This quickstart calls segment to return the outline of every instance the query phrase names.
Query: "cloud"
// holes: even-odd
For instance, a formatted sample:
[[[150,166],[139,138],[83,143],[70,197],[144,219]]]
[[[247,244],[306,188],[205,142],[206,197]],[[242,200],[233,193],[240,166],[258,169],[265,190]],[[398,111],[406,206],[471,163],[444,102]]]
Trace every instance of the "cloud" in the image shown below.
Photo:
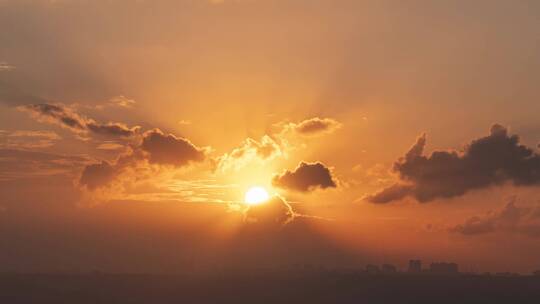
[[[449,198],[463,195],[469,191],[479,189],[510,182],[517,186],[540,185],[540,156],[532,149],[520,144],[518,135],[508,135],[507,129],[500,125],[496,124],[491,127],[490,135],[474,140],[466,146],[463,152],[451,151],[435,151],[429,156],[424,156],[423,152],[426,142],[425,135],[420,136],[405,156],[395,163],[393,169],[399,176],[399,182],[373,195],[365,196],[367,200],[374,203],[386,203],[410,196],[421,202],[427,202],[440,198]]]
[[[136,103],[135,100],[131,99],[128,98],[122,95],[118,96],[116,96],[110,99],[109,101],[111,105],[126,108],[132,108],[135,104]]]
[[[343,125],[334,119],[314,117],[315,118],[308,119],[298,123],[290,123],[285,126],[285,130],[290,130],[300,135],[305,136],[318,136],[331,133],[340,128]]]
[[[309,137],[313,137],[331,133],[342,126],[342,124],[330,118],[321,118],[315,117],[296,123],[281,122],[273,125],[273,131],[265,135],[258,141],[252,138],[248,138],[243,141],[241,145],[233,149],[230,153],[226,153],[217,159],[217,170],[223,172],[230,170],[238,170],[255,161],[263,162],[272,160],[278,157],[286,156],[288,151],[295,147],[288,140],[289,135],[299,135]]]
[[[314,190],[318,188],[324,189],[338,187],[331,173],[330,169],[320,162],[312,163],[301,162],[293,171],[286,170],[286,171],[279,175],[275,175],[272,180],[272,184],[277,187],[302,192],[306,192]]]
[[[141,127],[136,127],[130,128],[124,124],[120,123],[113,123],[99,124],[92,120],[88,122],[86,126],[88,130],[96,134],[107,136],[118,137],[129,137],[135,135]]]
[[[42,148],[46,148],[56,144],[54,143],[62,138],[54,132],[50,131],[38,131],[24,130],[8,131],[0,130],[0,147],[6,148],[25,149]]]
[[[107,141],[109,142],[104,142],[98,145],[96,148],[100,150],[119,150],[124,148],[125,146],[121,144],[114,142]]]
[[[155,129],[143,133],[140,145],[131,146],[129,151],[121,155],[114,163],[102,162],[86,166],[79,180],[79,184],[91,190],[110,186],[114,180],[121,176],[130,169],[138,169],[133,171],[133,174],[140,174],[149,168],[148,164],[152,164],[166,166],[172,166],[177,168],[184,167],[192,163],[202,162],[207,159],[208,148],[199,148],[192,144],[189,140],[175,136],[171,134],[164,134],[160,129]],[[116,148],[115,144],[107,143],[113,146],[104,146],[100,148]]]
[[[90,132],[99,135],[115,137],[129,137],[135,135],[141,127],[137,127],[130,128],[123,124],[119,123],[108,123],[104,124],[98,123],[92,119],[87,118],[75,112],[67,106],[44,103],[32,104],[18,107],[20,110],[28,112],[39,121],[58,125],[78,134]]]
[[[223,172],[232,169],[237,170],[256,160],[263,161],[271,160],[284,154],[284,153],[280,145],[271,137],[265,134],[260,141],[248,138],[238,147],[218,158],[218,162],[217,166],[219,170]]]
[[[282,198],[278,196],[274,196],[266,202],[258,205],[249,206],[246,210],[244,214],[246,221],[250,223],[254,223],[261,226],[281,226],[286,224],[293,220],[295,216],[295,214],[291,206]]]
[[[410,185],[399,184],[395,184],[385,188],[378,192],[372,195],[369,195],[363,198],[363,199],[373,203],[379,204],[388,203],[392,201],[398,200],[403,198],[413,192],[413,187]]]
[[[8,64],[10,63],[4,62],[0,62],[0,72],[3,71],[7,71],[15,69],[15,66]]]
[[[513,199],[499,210],[489,212],[483,216],[474,216],[469,218],[463,223],[450,228],[449,231],[453,233],[457,233],[468,236],[499,232],[517,233],[533,237],[540,237],[540,208],[537,206],[533,208],[519,207],[515,205],[515,199]]]
[[[94,190],[107,185],[114,180],[118,173],[116,169],[106,161],[96,164],[92,164],[85,167],[80,178],[80,185],[85,186],[90,190]]]
[[[188,140],[184,138],[177,137],[171,134],[166,135],[158,129],[155,129],[144,133],[142,143],[140,148],[144,151],[148,153],[150,163],[153,163],[165,165],[184,166],[192,162],[201,162],[206,159],[207,149],[197,147]]]

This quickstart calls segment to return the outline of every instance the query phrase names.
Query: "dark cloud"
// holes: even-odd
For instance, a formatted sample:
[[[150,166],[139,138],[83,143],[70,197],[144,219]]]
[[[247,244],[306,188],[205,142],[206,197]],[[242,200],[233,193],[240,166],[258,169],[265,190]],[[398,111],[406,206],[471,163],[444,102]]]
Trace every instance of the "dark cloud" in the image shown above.
[[[335,188],[337,185],[333,178],[330,169],[320,162],[312,163],[301,162],[294,171],[287,170],[280,175],[273,176],[272,185],[282,188],[296,191],[305,192],[311,191],[319,188],[323,189],[328,188]]]
[[[460,153],[456,151],[435,151],[429,156],[424,156],[423,152],[426,141],[425,135],[421,136],[404,157],[397,161],[394,165],[394,171],[399,174],[400,182],[366,198],[373,203],[386,203],[410,196],[421,202],[428,202],[438,198],[449,198],[463,195],[470,190],[480,189],[510,181],[516,186],[535,185],[540,185],[540,156],[532,149],[520,144],[518,135],[508,135],[507,128],[497,124],[491,127],[490,135],[474,140]]]
[[[206,158],[206,149],[195,147],[188,139],[177,137],[171,134],[166,135],[158,129],[144,132],[141,148],[144,151],[148,153],[149,161],[153,163],[165,165],[184,166],[192,162],[203,162]]]
[[[80,185],[87,187],[90,190],[94,190],[101,187],[108,185],[112,181],[113,181],[117,174],[118,173],[115,167],[105,161],[97,164],[92,164],[85,167],[82,173],[80,180]]]
[[[79,180],[79,184],[86,187],[91,190],[109,186],[116,178],[125,172],[128,168],[142,168],[148,164],[166,165],[178,167],[183,167],[195,162],[201,162],[206,159],[207,149],[196,147],[189,140],[177,137],[171,134],[166,135],[158,129],[154,129],[143,134],[141,145],[130,147],[128,152],[120,155],[114,163],[103,162],[86,166]]]
[[[305,120],[299,123],[291,123],[287,125],[287,128],[292,130],[301,135],[308,136],[315,136],[327,133],[331,133],[343,125],[334,119],[314,117],[310,119]]]
[[[536,207],[532,208],[520,207],[516,206],[515,201],[512,200],[501,209],[496,211],[491,211],[483,216],[474,216],[469,218],[463,223],[450,228],[449,232],[458,233],[464,235],[475,235],[499,232],[506,232],[522,234],[533,237],[540,237],[540,208]]]
[[[130,128],[123,124],[119,123],[115,123],[99,124],[93,121],[89,121],[86,126],[91,132],[98,134],[107,136],[120,137],[129,137],[134,135],[140,128],[136,127]]]
[[[63,105],[59,105],[44,103],[32,104],[19,107],[19,109],[29,112],[38,120],[44,122],[55,124],[68,129],[76,133],[83,133],[90,132],[98,135],[116,137],[129,137],[135,135],[140,128],[136,127],[130,128],[123,124],[119,123],[110,123],[104,124],[98,123],[92,119],[87,118],[75,112],[71,109]]]
[[[251,223],[255,223],[260,226],[264,226],[275,227],[283,225],[289,222],[295,218],[295,214],[291,206],[282,198],[278,196],[274,196],[267,201],[261,204],[257,205],[250,206],[245,212],[245,220]]]
[[[28,111],[34,115],[39,120],[47,122],[54,123],[72,130],[76,132],[82,132],[86,130],[86,123],[85,119],[80,116],[76,113],[72,112],[69,108],[63,106],[44,103],[42,104],[32,104],[20,107],[20,109]]]
[[[413,187],[409,185],[399,184],[395,184],[390,186],[372,195],[366,197],[364,198],[373,203],[380,204],[387,203],[392,201],[401,199],[413,192]]]

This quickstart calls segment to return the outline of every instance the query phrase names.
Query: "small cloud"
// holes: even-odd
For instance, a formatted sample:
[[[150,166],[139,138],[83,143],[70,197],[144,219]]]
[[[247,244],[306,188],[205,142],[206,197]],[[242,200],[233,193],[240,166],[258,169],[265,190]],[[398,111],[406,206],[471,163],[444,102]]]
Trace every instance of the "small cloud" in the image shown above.
[[[237,170],[247,165],[251,162],[256,160],[261,161],[265,161],[273,159],[284,154],[280,145],[271,137],[265,134],[260,141],[248,138],[238,147],[218,158],[217,162],[218,170],[224,172],[230,170],[230,169]]]
[[[331,188],[336,188],[337,186],[336,182],[329,168],[320,162],[312,163],[301,162],[294,171],[287,170],[281,174],[273,176],[272,184],[277,187],[290,190],[302,192],[307,192],[312,191],[318,188],[322,189]]]
[[[102,150],[119,150],[124,148],[125,146],[121,144],[114,142],[106,142],[99,144],[97,147],[97,149]]]
[[[177,122],[179,123],[177,124],[184,125],[190,125],[193,123],[189,120],[181,120]]]
[[[103,162],[86,166],[83,171],[80,180],[80,185],[87,187],[91,191],[109,184],[118,175],[118,170],[106,161]]]
[[[113,106],[116,106],[126,108],[132,108],[135,104],[136,103],[135,100],[131,99],[128,98],[122,95],[121,95],[114,97],[109,100],[109,104]]]
[[[9,71],[15,69],[16,67],[7,63],[8,62],[0,62],[0,71]]]
[[[298,123],[289,123],[285,126],[285,130],[289,130],[294,132],[300,135],[309,137],[318,136],[331,133],[338,129],[342,127],[341,123],[333,119],[329,118],[323,118],[316,117],[309,119],[305,120]]]
[[[183,166],[193,162],[201,162],[206,160],[208,149],[196,147],[188,140],[184,138],[174,136],[173,134],[165,134],[158,129],[145,132],[143,135],[142,143],[140,147],[143,151],[147,153],[151,163],[166,165]]]

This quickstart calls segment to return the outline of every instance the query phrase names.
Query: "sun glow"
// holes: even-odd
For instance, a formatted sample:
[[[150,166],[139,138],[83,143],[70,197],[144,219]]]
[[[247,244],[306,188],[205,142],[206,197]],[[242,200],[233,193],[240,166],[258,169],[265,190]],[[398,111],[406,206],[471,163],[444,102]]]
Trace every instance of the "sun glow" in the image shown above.
[[[245,202],[250,205],[257,205],[263,203],[269,199],[269,195],[265,188],[259,186],[255,186],[255,187],[248,188],[250,189],[245,193]]]

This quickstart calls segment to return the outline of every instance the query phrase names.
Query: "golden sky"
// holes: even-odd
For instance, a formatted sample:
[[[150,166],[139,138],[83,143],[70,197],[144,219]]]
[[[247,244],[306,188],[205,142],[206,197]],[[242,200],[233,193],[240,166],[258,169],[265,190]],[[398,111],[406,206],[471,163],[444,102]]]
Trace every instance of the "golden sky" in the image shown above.
[[[409,259],[458,262],[464,270],[529,272],[540,267],[540,151],[540,101],[540,4],[536,1],[466,1],[192,0],[168,1],[0,0],[0,240],[8,249],[0,251],[0,270],[47,271],[101,270],[112,271],[205,271],[220,268],[281,266],[309,263],[336,267],[388,262],[403,267]],[[253,186],[262,186],[271,198],[258,205],[245,204],[245,193]]]

